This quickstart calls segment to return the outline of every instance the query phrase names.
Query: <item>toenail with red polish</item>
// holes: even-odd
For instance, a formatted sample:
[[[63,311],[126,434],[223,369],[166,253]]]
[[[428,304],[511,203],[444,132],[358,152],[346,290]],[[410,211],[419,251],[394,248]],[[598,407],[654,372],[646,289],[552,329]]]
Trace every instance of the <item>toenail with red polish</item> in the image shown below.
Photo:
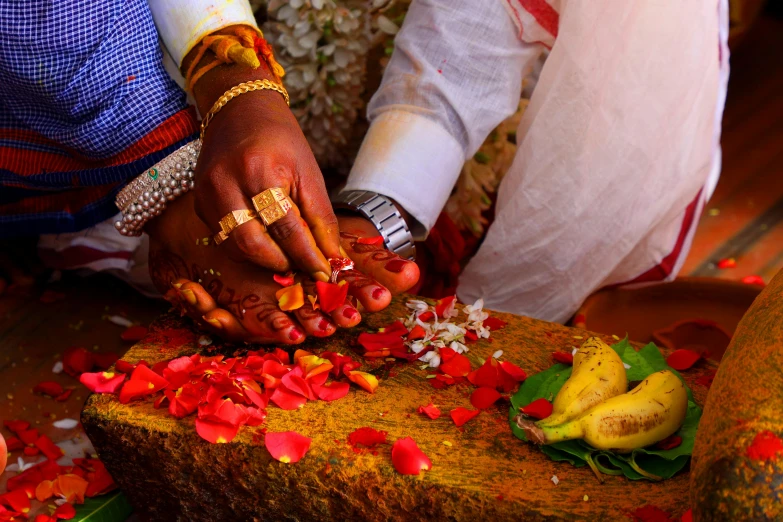
[[[404,268],[407,264],[407,262],[401,259],[395,259],[388,262],[385,266],[385,270],[395,273],[400,273]]]
[[[299,339],[302,335],[303,334],[296,329],[292,329],[289,334],[289,336],[288,336],[291,341],[295,341]]]
[[[318,325],[318,328],[321,330],[326,330],[329,328],[330,324],[326,319],[321,319]]]
[[[383,295],[383,288],[379,287],[378,287],[374,289],[372,293],[372,298],[377,300],[378,299]]]
[[[347,308],[344,308],[342,313],[343,317],[344,317],[349,320],[353,319],[357,314],[358,313],[356,309],[349,307],[345,307]]]

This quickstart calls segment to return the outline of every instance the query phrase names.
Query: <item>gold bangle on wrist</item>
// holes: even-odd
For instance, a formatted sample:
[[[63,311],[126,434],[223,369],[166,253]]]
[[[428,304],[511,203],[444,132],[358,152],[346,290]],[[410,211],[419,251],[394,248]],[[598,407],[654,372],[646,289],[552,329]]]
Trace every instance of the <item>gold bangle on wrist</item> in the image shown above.
[[[272,90],[278,92],[284,97],[286,104],[290,106],[290,101],[289,96],[285,88],[280,84],[274,82],[266,79],[241,83],[225,92],[214,104],[210,110],[203,119],[201,124],[200,139],[203,140],[206,128],[217,113],[231,100],[238,95],[257,90]]]

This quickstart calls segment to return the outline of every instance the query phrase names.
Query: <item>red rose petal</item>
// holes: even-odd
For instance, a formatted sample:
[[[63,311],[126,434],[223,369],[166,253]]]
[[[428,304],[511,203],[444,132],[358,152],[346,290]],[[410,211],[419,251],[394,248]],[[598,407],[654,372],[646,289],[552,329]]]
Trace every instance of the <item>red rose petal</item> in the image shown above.
[[[264,443],[271,456],[278,461],[285,463],[293,463],[297,462],[306,454],[310,447],[311,439],[293,431],[275,433],[269,432],[265,433]]]
[[[170,414],[176,418],[183,418],[191,414],[196,411],[200,400],[198,395],[192,391],[184,391],[187,389],[183,388],[174,393],[170,390],[166,390],[165,394],[169,401],[169,406],[168,410]]]
[[[332,312],[344,304],[347,297],[349,286],[345,280],[338,284],[316,281],[316,291],[322,311],[328,313]]]
[[[67,400],[73,392],[73,391],[72,387],[71,389],[67,389],[60,395],[54,398],[58,402],[63,402],[67,401]]]
[[[38,438],[39,434],[37,430],[33,428],[28,430],[21,431],[17,434],[24,444],[29,445],[34,444]]]
[[[34,522],[57,522],[57,520],[55,517],[51,517],[47,515],[43,514],[40,514],[35,516]]]
[[[306,378],[309,385],[310,383],[311,389],[314,385],[323,386],[326,381],[329,377],[329,372],[325,372],[316,375],[312,377]],[[331,364],[330,367],[331,369]]]
[[[441,358],[442,363],[448,362],[452,359],[457,355],[456,351],[449,347],[444,347],[439,349],[439,354]]]
[[[400,350],[404,348],[404,340],[399,332],[393,331],[387,334],[386,332],[373,334],[369,333],[363,333],[358,336],[358,343],[368,352],[376,352],[384,349],[395,350]]]
[[[407,336],[407,340],[410,341],[422,339],[426,337],[426,332],[422,326],[417,324],[410,331]]]
[[[780,458],[783,453],[783,440],[768,429],[757,434],[751,444],[747,449],[747,455],[750,459],[760,461],[776,460]]]
[[[461,354],[456,354],[450,360],[441,364],[439,368],[442,372],[453,377],[465,377],[471,372],[471,365],[468,358]]]
[[[23,450],[24,455],[29,456],[36,456],[40,454],[40,450],[36,447],[32,446],[25,446]]]
[[[502,396],[495,388],[482,387],[475,390],[472,394],[470,400],[472,405],[479,410],[488,408],[494,404]]]
[[[496,331],[504,328],[508,323],[504,321],[495,317],[490,316],[483,321],[483,326],[491,331]]]
[[[682,516],[680,522],[692,522],[693,520],[692,513],[692,509],[688,509]]]
[[[298,369],[299,376],[293,371],[282,377],[282,385],[290,391],[301,395],[310,400],[315,400],[315,395],[307,382],[301,375],[301,370]]]
[[[435,312],[438,317],[442,319],[446,318],[451,317],[455,307],[456,303],[456,296],[450,296],[436,301]]]
[[[84,372],[79,378],[80,382],[84,385],[91,391],[97,393],[103,393],[116,394],[125,380],[126,374],[110,372],[100,372],[94,373]]]
[[[519,410],[523,413],[529,416],[540,420],[549,417],[553,410],[553,404],[544,398],[540,398],[532,402]]]
[[[64,352],[63,359],[63,367],[65,372],[74,377],[75,377],[82,373],[91,371],[94,365],[94,360],[92,354],[83,347],[71,347]]]
[[[33,388],[33,392],[37,394],[41,394],[46,395],[53,398],[58,396],[62,394],[64,390],[62,386],[58,383],[53,381],[45,381],[38,384]]]
[[[441,411],[432,403],[430,403],[426,406],[419,406],[417,411],[421,414],[425,415],[431,419],[438,419],[441,415]]]
[[[8,451],[16,451],[24,449],[25,445],[19,438],[15,437],[11,437],[5,440],[6,446]]]
[[[413,439],[409,437],[399,439],[393,444],[391,454],[393,465],[397,472],[404,475],[419,475],[422,470],[427,471],[432,468],[432,464],[430,460],[421,450]]]
[[[552,352],[552,357],[555,362],[568,365],[573,365],[573,357],[572,353],[568,352],[559,351],[557,352]]]
[[[375,448],[379,445],[387,443],[387,432],[382,430],[377,430],[370,427],[362,427],[351,432],[347,438],[347,440],[350,445],[355,447],[360,445],[371,449]]]
[[[450,415],[453,421],[457,427],[460,427],[479,414],[481,410],[470,410],[462,407],[458,407],[450,411]]]
[[[308,400],[308,398],[298,393],[293,392],[282,386],[276,388],[273,394],[271,395],[270,400],[279,407],[284,410],[293,410],[298,409],[304,406]]]
[[[348,379],[361,387],[369,393],[374,393],[379,384],[377,378],[373,375],[365,372],[357,371],[349,371],[347,374]]]
[[[348,392],[350,388],[350,384],[343,382],[333,382],[321,385],[313,384],[311,386],[318,398],[325,401],[334,401],[343,398]]]
[[[686,370],[690,368],[701,358],[701,354],[688,349],[678,349],[670,354],[666,361],[669,366],[674,369],[680,371]]]
[[[16,490],[0,495],[0,503],[9,507],[14,511],[21,513],[25,513],[29,512],[31,506],[29,498],[25,490],[21,489]]]
[[[284,287],[292,286],[295,282],[294,276],[292,272],[289,272],[284,275],[276,274],[273,275],[273,280],[277,283]]]
[[[717,268],[722,269],[724,269],[735,268],[737,264],[735,258],[725,258],[720,260],[717,264]]]
[[[119,360],[120,356],[119,354],[111,352],[104,353],[97,353],[93,354],[94,365],[103,370],[107,370]]]
[[[423,322],[427,322],[432,320],[436,317],[434,313],[431,311],[427,311],[418,315],[417,318]]]
[[[122,332],[120,336],[122,341],[131,342],[139,342],[146,336],[148,332],[148,328],[144,326],[139,325],[135,325],[128,328]]]
[[[153,383],[139,380],[126,381],[122,387],[119,394],[119,399],[122,404],[126,404],[133,400],[135,400],[152,394],[158,391]]]
[[[468,381],[475,386],[480,387],[497,388],[498,382],[498,362],[493,358],[491,357],[486,360],[484,364],[477,369],[469,373],[467,376]]]
[[[297,362],[298,366],[301,368],[304,378],[309,381],[312,378],[320,374],[324,374],[328,375],[328,372],[333,368],[333,364],[328,360],[315,355],[309,355],[300,358]]]
[[[52,460],[56,460],[60,458],[64,455],[64,451],[53,442],[48,436],[44,435],[40,435],[40,437],[35,441],[35,445],[48,459]]]
[[[66,520],[70,520],[76,516],[76,510],[70,503],[66,503],[57,507],[53,513],[53,517],[57,519]]]
[[[118,360],[115,365],[115,370],[119,372],[127,374],[131,374],[136,367],[136,365],[123,360]]]
[[[744,277],[741,281],[746,284],[764,286],[766,286],[766,282],[761,276],[755,275],[751,275]]]
[[[17,435],[21,432],[26,430],[30,428],[30,423],[26,421],[20,420],[4,420],[3,423],[5,427]]]
[[[515,381],[520,382],[524,381],[527,377],[526,372],[516,365],[508,361],[504,361],[499,363],[502,370],[512,377]]]
[[[660,450],[668,450],[673,449],[680,446],[682,442],[682,438],[680,436],[672,435],[665,439],[655,444],[654,448]]]
[[[359,244],[370,245],[374,245],[379,246],[384,244],[384,239],[381,235],[373,237],[360,237],[355,241]]]
[[[137,381],[135,380],[145,381],[153,384],[156,390],[156,391],[164,388],[169,384],[167,380],[157,373],[148,367],[143,365],[138,365],[131,374],[130,381]]]
[[[237,434],[239,426],[223,422],[201,419],[196,417],[195,424],[196,430],[199,436],[211,443],[227,443],[233,440]]]
[[[650,505],[645,505],[628,514],[628,516],[636,522],[673,522],[669,514],[669,513],[656,506]]]

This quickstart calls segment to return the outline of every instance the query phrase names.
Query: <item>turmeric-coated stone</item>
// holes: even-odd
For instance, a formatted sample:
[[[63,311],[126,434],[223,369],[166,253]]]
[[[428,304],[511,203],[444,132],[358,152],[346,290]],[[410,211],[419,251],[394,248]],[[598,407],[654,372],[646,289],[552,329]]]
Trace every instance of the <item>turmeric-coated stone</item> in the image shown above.
[[[283,411],[270,403],[267,420],[261,427],[244,427],[230,444],[211,444],[200,438],[194,429],[195,415],[177,421],[165,408],[154,410],[152,399],[123,405],[112,395],[91,395],[82,413],[83,425],[104,463],[142,517],[152,520],[214,521],[287,520],[504,520],[628,520],[627,514],[645,505],[654,505],[679,518],[688,508],[688,475],[684,472],[659,484],[608,475],[602,485],[587,467],[578,469],[566,463],[553,462],[538,449],[513,437],[508,424],[508,399],[503,399],[458,429],[448,414],[454,407],[472,408],[469,398],[474,388],[468,383],[437,390],[419,363],[380,360],[364,362],[362,369],[374,372],[381,382],[373,395],[353,385],[347,397],[333,402],[311,401],[297,411]],[[570,349],[590,334],[585,331],[507,314],[494,314],[509,324],[492,335],[492,342],[483,341],[470,345],[469,357],[474,368],[499,349],[504,352],[501,358],[521,366],[529,375],[552,366],[551,352]],[[154,325],[149,336],[130,350],[124,360],[154,362],[213,349],[230,356],[243,350],[221,345],[202,347],[189,322],[166,315]],[[406,315],[402,297],[397,299],[385,312],[367,316],[363,325],[325,340],[313,340],[300,347],[315,351],[325,349],[347,353],[363,361],[351,348],[362,329],[376,329]],[[263,445],[263,429],[272,432],[295,431],[313,439],[310,450],[300,462],[287,464],[274,460]],[[432,469],[415,476],[397,474],[391,462],[391,442],[411,436],[432,462]],[[360,426],[388,432],[388,443],[373,450],[350,446],[346,438]],[[709,369],[703,367],[684,374],[699,404],[703,404],[707,389],[694,382]],[[444,413],[434,421],[416,410],[432,402]]]

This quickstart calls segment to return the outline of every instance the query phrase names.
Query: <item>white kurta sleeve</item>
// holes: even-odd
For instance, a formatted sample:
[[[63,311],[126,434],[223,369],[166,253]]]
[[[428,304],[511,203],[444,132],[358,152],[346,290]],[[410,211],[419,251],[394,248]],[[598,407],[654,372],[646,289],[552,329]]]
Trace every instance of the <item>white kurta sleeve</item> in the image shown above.
[[[189,51],[205,36],[224,27],[241,24],[258,28],[248,0],[148,0],[152,15],[162,41],[178,67]]]
[[[369,104],[368,113],[371,124],[346,185],[346,190],[371,190],[395,199],[419,222],[413,226],[415,235],[420,240],[434,224],[449,196],[465,161],[475,153],[492,129],[516,110],[520,98],[522,78],[544,48],[542,44],[524,42],[501,0],[414,0],[395,40],[395,49],[380,86]]]

